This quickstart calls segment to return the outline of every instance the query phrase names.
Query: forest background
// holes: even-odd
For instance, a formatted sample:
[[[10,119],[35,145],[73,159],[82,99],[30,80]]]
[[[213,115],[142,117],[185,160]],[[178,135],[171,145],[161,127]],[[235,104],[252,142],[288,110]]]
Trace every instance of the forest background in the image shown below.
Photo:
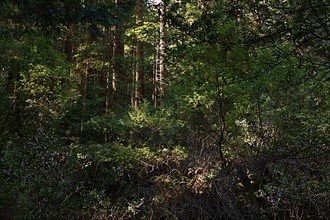
[[[330,156],[329,123],[330,115],[329,76],[330,40],[329,19],[330,5],[327,0],[167,0],[148,2],[139,0],[2,0],[0,7],[0,219],[328,219],[330,215]]]

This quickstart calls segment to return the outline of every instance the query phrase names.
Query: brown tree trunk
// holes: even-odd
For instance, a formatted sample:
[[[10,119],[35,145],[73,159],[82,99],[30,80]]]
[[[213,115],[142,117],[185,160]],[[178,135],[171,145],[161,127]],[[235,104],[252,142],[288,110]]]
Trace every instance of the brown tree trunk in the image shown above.
[[[219,151],[221,163],[224,163],[223,150],[223,144],[225,136],[226,123],[225,118],[225,114],[224,103],[222,95],[220,82],[217,75],[216,77],[215,75],[215,82],[217,90],[217,118],[219,119],[220,127],[219,133],[218,140],[217,139]]]
[[[159,4],[159,16],[160,20],[159,39],[159,72],[160,80],[159,78],[160,84],[160,104],[162,108],[164,105],[165,85],[165,80],[167,76],[166,61],[166,43],[165,39],[166,29],[166,19],[165,15],[166,11],[166,8],[164,0]]]
[[[123,41],[124,31],[122,27],[116,25],[114,33],[113,55],[112,76],[112,99],[115,104],[118,100],[117,101],[118,96],[117,91],[118,89],[122,90],[122,89],[119,84],[121,83],[124,77],[124,69],[122,63],[124,56],[124,45]]]
[[[125,77],[124,74],[125,74],[123,62],[124,56],[124,33],[125,31],[123,17],[122,19],[118,13],[117,15],[118,23],[114,28],[113,52],[112,76],[112,96],[113,108],[115,104],[122,104],[124,103],[119,103],[118,95],[121,94],[125,94],[125,90],[121,85]],[[115,2],[118,9],[120,2],[120,0],[116,0]]]
[[[111,57],[112,53],[111,34],[110,27],[106,27],[105,29],[104,42],[104,59],[105,65],[102,72],[101,83],[102,89],[103,87],[104,97],[104,108],[105,112],[107,112],[109,108],[109,101],[110,89],[109,85],[110,81],[110,74],[111,70],[110,67],[110,63],[112,56]]]
[[[158,56],[158,49],[156,54],[154,54],[153,67],[152,83],[153,87],[152,94],[152,99],[155,110],[157,107],[157,85],[158,87],[157,80],[157,70],[158,66],[157,62]]]
[[[82,96],[82,114],[80,126],[80,132],[81,136],[83,135],[85,120],[87,95],[88,74],[88,68],[89,64],[86,60],[80,74],[80,78],[81,82],[80,87],[80,92]]]
[[[142,40],[138,39],[137,38],[136,53],[136,59],[137,59],[135,75],[135,81],[134,86],[135,84],[134,101],[134,106],[136,107],[142,102],[144,95],[144,77],[142,60],[143,58],[143,44]],[[142,26],[143,24],[143,1],[141,0],[137,0],[136,11],[136,22],[137,26]]]
[[[65,43],[65,53],[69,62],[72,62],[73,58],[73,56],[75,45],[74,38],[76,26],[74,23],[69,23],[67,26],[67,35]]]
[[[102,89],[101,96],[105,97],[104,98],[103,108],[105,113],[107,113],[109,109],[110,105],[109,104],[110,88],[110,84],[111,80],[110,77],[111,71],[111,67],[110,63],[112,56],[112,46],[111,35],[111,31],[110,27],[106,27],[105,29],[104,42],[104,65],[103,69],[102,67],[100,84]],[[106,127],[103,132],[104,136],[104,143],[108,142],[109,133]]]

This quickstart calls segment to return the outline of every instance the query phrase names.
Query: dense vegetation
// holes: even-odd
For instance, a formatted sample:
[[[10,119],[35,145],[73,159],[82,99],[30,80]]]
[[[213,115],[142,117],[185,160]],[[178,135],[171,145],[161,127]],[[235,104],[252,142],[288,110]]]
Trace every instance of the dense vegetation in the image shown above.
[[[329,75],[330,65],[330,3],[325,0],[284,0],[276,1],[246,0],[242,1],[216,0],[166,1],[118,0],[2,0],[0,7],[0,219],[328,219],[330,215],[330,93]]]

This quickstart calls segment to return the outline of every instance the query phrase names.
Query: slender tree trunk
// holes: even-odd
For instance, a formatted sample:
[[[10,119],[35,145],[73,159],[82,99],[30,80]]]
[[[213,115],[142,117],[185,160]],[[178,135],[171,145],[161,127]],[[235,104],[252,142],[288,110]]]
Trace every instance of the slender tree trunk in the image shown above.
[[[158,66],[157,62],[158,56],[157,58],[158,54],[158,49],[156,54],[154,54],[153,62],[154,64],[153,63],[152,80],[153,89],[152,92],[152,99],[154,106],[155,110],[157,107],[157,85],[158,87],[157,80],[157,72]]]
[[[144,81],[143,64],[142,66],[143,58],[143,44],[142,40],[138,39],[137,38],[136,53],[136,60],[137,58],[135,77],[135,83],[134,102],[134,106],[136,107],[142,102],[144,95]],[[141,0],[137,0],[136,11],[136,22],[137,26],[142,26],[143,24],[143,1]]]
[[[18,82],[20,77],[18,73],[17,75],[17,80],[15,80],[13,87],[13,98],[14,96],[13,105],[13,124],[14,132],[17,132],[21,127],[22,123],[22,119],[21,114],[22,114],[21,109],[20,99],[19,92],[17,86]]]
[[[110,27],[106,27],[105,29],[104,42],[104,59],[105,65],[102,69],[101,74],[101,78],[100,83],[102,90],[102,94],[100,95],[104,97],[104,101],[103,108],[105,113],[107,113],[109,109],[109,105],[110,87],[110,83],[111,79],[110,78],[111,68],[110,63],[112,56],[112,46],[111,35],[111,31]],[[109,134],[108,135],[108,131],[105,127],[104,132],[104,142],[107,143]]]
[[[135,92],[136,84],[136,66],[137,66],[135,62],[133,62],[132,65],[132,82],[131,86],[132,84],[131,95],[131,106],[134,106],[135,104],[136,90]],[[131,52],[132,59],[135,60],[136,58],[136,48],[133,48]]]
[[[115,28],[113,50],[113,56],[112,77],[112,98],[114,103],[118,102],[118,97],[117,91],[118,89],[122,90],[122,89],[119,84],[121,83],[124,77],[124,70],[122,62],[124,57],[124,45],[123,41],[124,31],[122,27],[120,26],[116,26]]]
[[[122,104],[124,103],[119,103],[119,94],[124,94],[127,92],[123,90],[125,89],[121,86],[121,84],[125,77],[124,74],[125,74],[123,62],[124,56],[124,34],[125,30],[123,18],[122,19],[118,12],[117,10],[117,15],[118,23],[114,28],[113,54],[112,75],[112,100],[113,104]],[[115,2],[118,9],[120,6],[120,0],[116,0]],[[121,96],[121,100],[125,100],[125,98]]]
[[[105,45],[104,50],[104,59],[105,65],[103,73],[102,72],[101,85],[102,86],[104,93],[104,108],[105,112],[107,112],[109,108],[109,96],[110,90],[109,86],[110,80],[110,73],[111,71],[110,64],[112,52],[111,32],[110,27],[106,27],[105,29],[104,44]]]
[[[85,123],[87,112],[88,86],[90,82],[89,77],[94,70],[94,69],[90,68],[92,67],[91,62],[88,58],[84,57],[81,61],[79,70],[80,72],[80,93],[82,97],[81,105],[82,103],[81,114],[80,133],[81,137],[83,137],[84,127],[85,127]],[[85,44],[89,44],[93,42],[93,37],[91,32],[87,30],[85,30]],[[78,64],[79,66],[79,62],[78,60]]]
[[[123,75],[123,67],[121,62],[124,56],[124,51],[123,36],[124,38],[122,27],[116,25],[115,30],[114,36],[113,53],[113,57],[112,76],[112,98],[115,103],[117,100],[117,95],[118,84],[120,79]]]
[[[73,58],[73,56],[75,45],[74,41],[76,25],[73,23],[69,23],[67,26],[67,34],[65,44],[65,53],[69,62],[72,62]]]
[[[219,152],[221,161],[222,163],[224,162],[223,151],[223,144],[225,131],[226,127],[225,114],[223,98],[221,92],[221,87],[219,79],[217,75],[215,76],[215,80],[217,91],[217,112],[217,116],[219,120],[220,126],[219,137],[217,141],[218,143]]]
[[[81,84],[80,87],[81,92],[80,92],[82,96],[82,113],[80,127],[80,132],[81,138],[83,135],[85,120],[86,109],[87,93],[88,74],[88,65],[89,65],[88,61],[86,61],[80,75]]]
[[[163,0],[159,5],[159,16],[160,20],[159,39],[159,72],[160,80],[159,78],[160,84],[160,104],[162,108],[164,105],[165,85],[165,80],[167,76],[166,61],[166,43],[165,39],[166,29],[166,10],[165,1]]]

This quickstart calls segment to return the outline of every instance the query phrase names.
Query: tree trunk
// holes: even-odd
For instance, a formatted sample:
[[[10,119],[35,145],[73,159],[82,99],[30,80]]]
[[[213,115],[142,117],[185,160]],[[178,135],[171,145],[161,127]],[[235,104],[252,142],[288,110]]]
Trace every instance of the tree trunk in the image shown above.
[[[164,105],[165,85],[165,80],[167,76],[166,63],[166,43],[165,39],[166,29],[166,19],[165,14],[166,10],[165,1],[163,0],[159,5],[160,28],[159,31],[159,67],[160,95],[160,104],[162,108]]]
[[[219,151],[221,163],[224,163],[223,150],[223,144],[225,136],[226,123],[225,118],[225,112],[223,98],[221,92],[221,87],[219,79],[217,75],[215,76],[215,80],[217,91],[217,118],[219,119],[220,127],[219,133],[218,140],[217,139]]]
[[[126,100],[124,99],[128,97],[120,97],[120,99],[118,98],[119,94],[123,95],[126,93],[125,88],[121,85],[125,79],[125,74],[123,62],[124,56],[124,35],[125,29],[124,24],[124,20],[121,16],[117,10],[116,18],[117,16],[118,23],[114,28],[113,54],[112,75],[112,99],[113,105],[112,107],[117,104],[124,104],[123,102],[119,103],[119,100]],[[116,7],[119,8],[120,2],[120,0],[116,0],[115,3],[116,3]]]
[[[74,38],[76,26],[74,23],[69,23],[67,26],[67,35],[65,43],[65,53],[69,62],[72,62],[73,59],[74,47],[75,49]]]
[[[105,65],[102,69],[101,74],[101,78],[100,83],[102,90],[101,89],[101,94],[104,98],[103,108],[105,113],[107,113],[109,109],[109,105],[110,87],[110,83],[111,79],[110,78],[111,68],[110,63],[112,56],[112,46],[111,35],[111,31],[110,27],[106,27],[105,29],[104,42],[104,59]],[[107,143],[108,141],[109,134],[107,129],[105,127],[104,130],[104,143]]]
[[[157,107],[157,85],[158,87],[157,80],[157,70],[158,66],[157,62],[158,56],[158,49],[156,54],[154,54],[153,61],[152,79],[153,90],[152,91],[152,99],[155,110]]]
[[[137,39],[136,52],[136,59],[137,59],[135,75],[135,81],[134,86],[135,84],[134,101],[134,106],[136,107],[142,102],[144,95],[144,82],[143,63],[142,65],[143,59],[143,42],[139,39]],[[137,26],[142,26],[143,24],[143,4],[142,0],[137,0],[136,11],[136,22]]]
[[[80,128],[80,132],[81,138],[83,135],[84,128],[86,113],[86,109],[87,93],[88,75],[88,68],[89,64],[87,60],[84,64],[82,71],[81,69],[80,77],[81,83],[80,88],[80,92],[82,96],[82,110]]]
[[[111,38],[111,32],[110,27],[106,27],[105,29],[104,44],[104,58],[105,66],[102,74],[101,81],[101,85],[103,89],[104,95],[104,108],[105,112],[107,112],[109,108],[109,98],[110,90],[109,86],[110,80],[110,71],[111,73],[110,65],[112,49]]]
[[[123,73],[123,67],[121,61],[123,59],[124,55],[123,33],[122,27],[118,26],[116,26],[114,32],[114,36],[113,53],[113,57],[112,76],[112,100],[115,104],[117,101],[117,94],[118,84],[121,77],[122,79]]]

